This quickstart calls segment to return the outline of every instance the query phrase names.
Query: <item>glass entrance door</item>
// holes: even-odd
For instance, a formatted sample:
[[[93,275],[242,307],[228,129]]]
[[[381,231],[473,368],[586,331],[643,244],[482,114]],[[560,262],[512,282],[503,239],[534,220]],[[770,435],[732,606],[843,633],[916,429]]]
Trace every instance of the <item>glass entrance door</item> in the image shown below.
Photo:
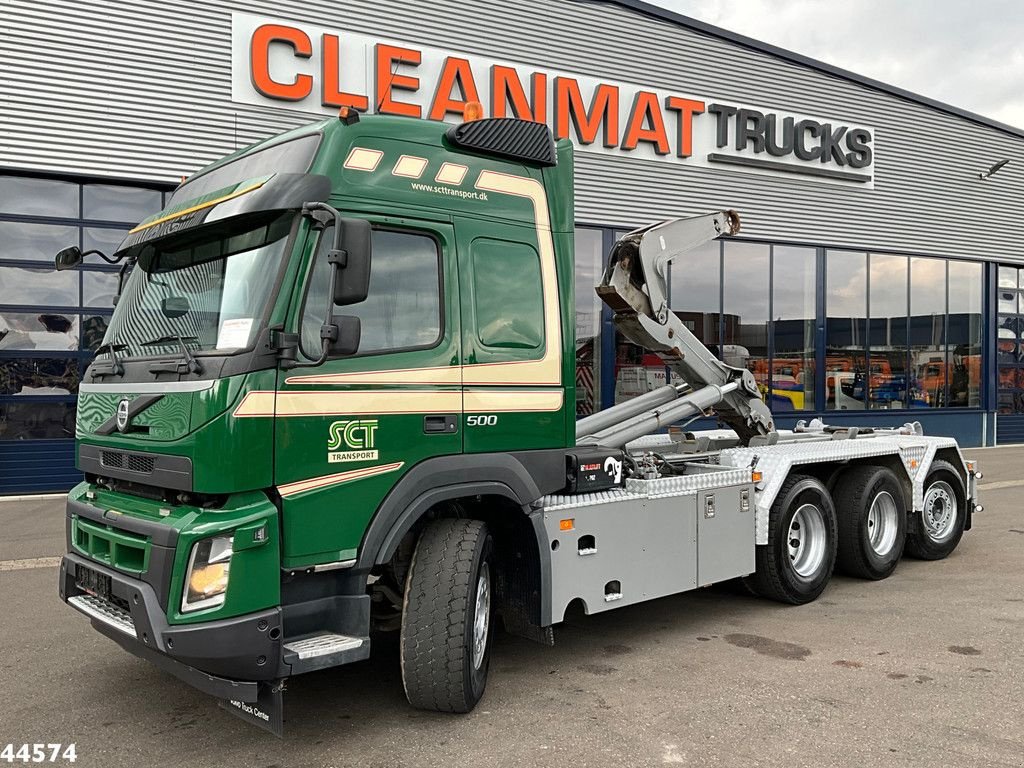
[[[999,443],[1024,442],[1024,269],[1002,266],[998,270],[997,300],[996,361],[998,376],[997,414],[997,438]]]

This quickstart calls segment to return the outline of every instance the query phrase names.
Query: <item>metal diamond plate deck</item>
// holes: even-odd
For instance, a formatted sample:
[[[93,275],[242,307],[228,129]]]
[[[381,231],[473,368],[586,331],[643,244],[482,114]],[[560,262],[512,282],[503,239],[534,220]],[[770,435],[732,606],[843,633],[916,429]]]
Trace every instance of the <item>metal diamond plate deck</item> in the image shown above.
[[[610,503],[619,501],[638,500],[643,497],[639,494],[631,493],[621,489],[613,489],[594,493],[570,495],[566,494],[554,494],[545,496],[538,500],[537,504],[546,511],[556,511]]]
[[[708,489],[750,482],[750,471],[745,468],[733,468],[688,475],[668,476],[651,480],[635,479],[627,479],[625,488],[629,491],[652,498],[657,497],[680,495]]]

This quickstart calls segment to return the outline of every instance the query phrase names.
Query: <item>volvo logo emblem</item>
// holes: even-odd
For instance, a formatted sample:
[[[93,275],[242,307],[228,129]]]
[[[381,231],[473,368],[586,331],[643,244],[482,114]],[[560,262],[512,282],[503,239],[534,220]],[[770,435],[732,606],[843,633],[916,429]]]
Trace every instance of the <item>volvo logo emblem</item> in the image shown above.
[[[116,425],[119,432],[125,432],[128,426],[129,418],[129,405],[130,401],[127,399],[121,399],[117,407],[116,416]]]

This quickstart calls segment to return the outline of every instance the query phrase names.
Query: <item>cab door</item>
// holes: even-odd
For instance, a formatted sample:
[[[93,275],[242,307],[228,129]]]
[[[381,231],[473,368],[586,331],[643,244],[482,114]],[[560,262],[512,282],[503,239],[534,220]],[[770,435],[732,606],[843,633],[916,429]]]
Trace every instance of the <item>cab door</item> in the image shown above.
[[[355,305],[333,308],[334,316],[355,315],[362,321],[359,349],[352,357],[331,357],[321,367],[308,364],[320,354],[319,332],[328,303],[329,269],[326,256],[335,236],[332,227],[310,236],[309,259],[293,325],[300,335],[299,365],[278,373],[275,413],[275,483],[281,498],[285,568],[354,559],[368,522],[383,499],[405,473],[422,459],[463,451],[463,418],[460,358],[461,339],[459,290],[453,232],[450,223],[368,216],[373,226],[370,280],[367,300]]]

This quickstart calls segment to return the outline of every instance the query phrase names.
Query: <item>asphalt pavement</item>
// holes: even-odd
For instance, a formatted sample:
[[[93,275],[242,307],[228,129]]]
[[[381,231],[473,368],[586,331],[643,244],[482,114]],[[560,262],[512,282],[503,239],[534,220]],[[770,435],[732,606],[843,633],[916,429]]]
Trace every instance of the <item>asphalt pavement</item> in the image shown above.
[[[557,630],[554,649],[505,635],[496,638],[488,691],[473,714],[454,716],[413,711],[403,699],[395,641],[376,641],[372,660],[292,679],[285,697],[285,738],[281,741],[221,711],[213,700],[119,649],[56,597],[56,559],[64,550],[63,507],[59,500],[0,501],[0,690],[3,694],[0,745],[75,743],[78,766],[252,766],[262,768],[325,766],[628,766],[678,764],[697,766],[1023,766],[1024,753],[1024,448],[969,451],[982,464],[984,510],[951,558],[933,563],[905,559],[891,578],[875,583],[837,576],[818,602],[789,608],[719,586],[590,617],[576,615]]]

